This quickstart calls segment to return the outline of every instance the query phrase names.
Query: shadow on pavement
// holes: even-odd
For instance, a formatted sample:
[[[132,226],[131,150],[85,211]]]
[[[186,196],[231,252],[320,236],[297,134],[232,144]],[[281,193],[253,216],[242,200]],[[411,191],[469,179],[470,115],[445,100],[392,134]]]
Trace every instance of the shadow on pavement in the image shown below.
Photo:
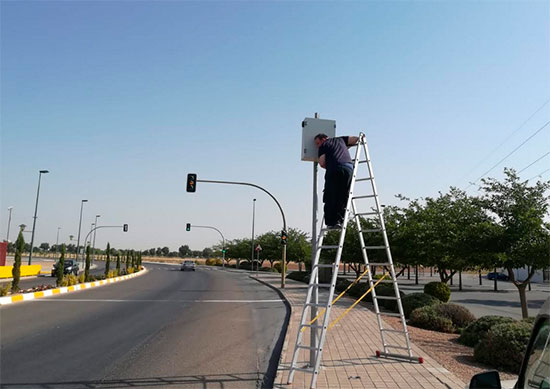
[[[255,388],[257,383],[263,381],[260,373],[233,373],[231,374],[198,375],[160,377],[151,377],[109,380],[79,381],[45,382],[19,383],[2,383],[2,388],[38,388],[42,389],[61,388],[118,388],[141,387],[162,387],[173,386],[184,387],[188,386],[198,388],[223,388],[227,387],[236,388],[244,388],[248,387]]]
[[[472,304],[484,305],[488,306],[501,307],[510,307],[521,308],[521,303],[518,301],[512,301],[490,300],[464,299],[457,299],[452,301],[453,303]],[[540,300],[532,300],[528,301],[528,308],[539,309],[542,307],[545,301],[544,298]]]

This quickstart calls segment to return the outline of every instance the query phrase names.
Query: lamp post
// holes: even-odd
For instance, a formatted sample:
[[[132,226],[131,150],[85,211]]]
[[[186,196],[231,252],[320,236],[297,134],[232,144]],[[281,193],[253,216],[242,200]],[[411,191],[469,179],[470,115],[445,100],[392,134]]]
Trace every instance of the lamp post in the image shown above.
[[[251,245],[251,257],[252,265],[254,262],[254,236],[255,218],[255,207],[256,199],[253,199],[253,209],[252,226]],[[257,263],[257,267],[259,266]]]
[[[56,253],[60,252],[59,251],[58,243],[59,241],[59,232],[61,228],[62,227],[58,227],[57,230],[56,246]]]
[[[78,262],[79,254],[79,249],[81,229],[82,215],[83,209],[83,205],[86,201],[87,202],[89,201],[84,199],[82,201],[81,199],[81,204],[80,215],[78,233],[77,243],[76,254],[76,259]]]
[[[28,261],[28,265],[31,265],[32,259],[33,248],[35,231],[36,226],[37,212],[37,211],[39,196],[41,177],[42,174],[46,174],[50,172],[47,170],[40,170],[39,172],[39,176],[37,192],[33,222],[32,234],[31,236],[30,251]]]
[[[8,222],[7,231],[6,242],[9,242],[9,236],[11,220],[12,211],[13,207],[11,206],[9,207],[8,208],[9,213]]]
[[[92,249],[92,264],[95,260],[95,250],[96,232],[98,230],[94,230],[93,240]],[[102,216],[100,215],[96,215],[95,218],[95,223],[94,223],[97,227],[97,219]]]

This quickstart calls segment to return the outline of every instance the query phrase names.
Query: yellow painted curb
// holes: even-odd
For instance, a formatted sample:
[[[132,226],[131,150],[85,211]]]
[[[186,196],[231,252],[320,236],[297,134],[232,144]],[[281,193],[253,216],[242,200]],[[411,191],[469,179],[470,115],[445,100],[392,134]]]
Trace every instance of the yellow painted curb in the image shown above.
[[[20,277],[29,276],[33,276],[37,275],[41,273],[41,265],[20,265]],[[0,278],[13,278],[12,272],[13,266],[0,266]]]
[[[0,306],[6,305],[22,301],[26,301],[50,296],[59,294],[68,293],[76,291],[105,285],[122,281],[142,275],[146,273],[147,269],[144,267],[142,271],[128,275],[113,278],[105,280],[79,284],[67,287],[64,287],[35,292],[20,294],[12,296],[0,297]]]

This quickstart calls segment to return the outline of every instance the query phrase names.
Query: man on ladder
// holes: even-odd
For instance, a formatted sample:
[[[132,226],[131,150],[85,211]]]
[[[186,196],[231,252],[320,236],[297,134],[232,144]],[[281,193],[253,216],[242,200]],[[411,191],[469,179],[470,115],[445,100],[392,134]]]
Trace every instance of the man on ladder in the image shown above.
[[[315,136],[314,141],[319,150],[319,163],[321,167],[326,169],[324,191],[323,197],[324,207],[325,223],[329,229],[341,229],[344,221],[345,209],[347,204],[349,189],[352,177],[354,166],[348,150],[348,148],[358,144],[359,138],[355,136],[348,136],[329,138],[326,134],[320,133]]]

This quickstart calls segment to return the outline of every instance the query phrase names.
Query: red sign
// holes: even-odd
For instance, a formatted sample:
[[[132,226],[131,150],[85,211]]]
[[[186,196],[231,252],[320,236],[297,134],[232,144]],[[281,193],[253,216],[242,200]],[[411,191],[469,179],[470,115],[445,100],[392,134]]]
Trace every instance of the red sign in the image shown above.
[[[261,251],[262,249],[260,245],[261,244],[258,244],[255,249],[255,251]]]

